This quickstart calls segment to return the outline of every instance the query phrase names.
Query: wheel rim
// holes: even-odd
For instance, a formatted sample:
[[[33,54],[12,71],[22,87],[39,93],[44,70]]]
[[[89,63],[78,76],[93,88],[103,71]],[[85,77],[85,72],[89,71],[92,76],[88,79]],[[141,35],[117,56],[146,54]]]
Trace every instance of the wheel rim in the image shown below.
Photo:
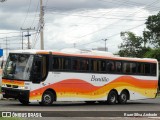
[[[50,104],[52,99],[51,100],[51,96],[47,94],[45,95],[44,96],[44,101],[46,104]]]
[[[110,100],[113,104],[114,103],[116,99],[116,96],[113,94],[112,93]]]
[[[127,99],[127,98],[126,94],[122,94],[121,97],[121,99],[124,103]]]

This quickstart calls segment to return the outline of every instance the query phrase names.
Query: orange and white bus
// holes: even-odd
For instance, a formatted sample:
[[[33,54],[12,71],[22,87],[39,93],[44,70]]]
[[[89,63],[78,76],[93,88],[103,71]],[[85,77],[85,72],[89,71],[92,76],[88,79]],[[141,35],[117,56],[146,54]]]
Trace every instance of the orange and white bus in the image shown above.
[[[155,98],[157,94],[158,86],[158,73],[159,75],[158,63],[156,59],[138,58],[131,58],[117,57],[113,55],[109,54],[105,52],[96,52],[92,51],[87,53],[73,53],[39,50],[22,50],[16,51],[10,53],[6,64],[3,73],[2,86],[3,98],[15,98],[19,100],[22,104],[28,104],[31,102],[38,102],[42,105],[51,105],[55,101],[84,101],[88,103],[92,103],[96,102],[103,103],[107,102],[110,104],[117,104],[115,103],[125,104],[129,100],[135,100],[142,99]]]

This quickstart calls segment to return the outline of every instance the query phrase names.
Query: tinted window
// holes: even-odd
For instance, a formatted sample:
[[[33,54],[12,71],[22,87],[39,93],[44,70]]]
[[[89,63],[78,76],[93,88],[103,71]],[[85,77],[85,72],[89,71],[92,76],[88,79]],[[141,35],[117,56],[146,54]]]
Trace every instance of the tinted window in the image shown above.
[[[131,73],[131,64],[129,63],[123,63],[123,73]]]
[[[144,64],[142,63],[137,63],[137,73],[140,74],[144,74]]]
[[[116,72],[122,72],[122,63],[120,62],[115,62],[116,68]]]
[[[106,71],[106,64],[105,60],[91,60],[91,71],[97,72],[101,72]]]
[[[115,65],[113,61],[107,61],[107,72],[114,72],[115,70]]]
[[[151,73],[150,69],[151,70],[150,64],[144,64],[144,71],[146,75],[152,74]]]
[[[63,57],[65,58],[59,57],[53,57],[53,69],[58,70],[69,70],[70,68],[71,62],[70,58],[67,58]]]
[[[156,75],[157,71],[157,67],[156,64],[151,64],[151,73],[152,75]]]
[[[89,60],[87,59],[76,58],[72,60],[72,70],[79,71],[88,71],[89,69]]]

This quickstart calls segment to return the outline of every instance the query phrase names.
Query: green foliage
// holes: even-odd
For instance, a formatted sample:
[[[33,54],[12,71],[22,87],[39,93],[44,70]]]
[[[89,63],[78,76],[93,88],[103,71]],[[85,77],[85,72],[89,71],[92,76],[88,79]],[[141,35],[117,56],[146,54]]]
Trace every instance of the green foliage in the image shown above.
[[[160,48],[156,48],[158,49],[150,49],[150,51],[146,52],[146,55],[145,53],[144,57],[149,58],[156,58],[159,62],[160,60]]]
[[[143,57],[144,53],[148,51],[150,48],[143,47],[146,46],[147,40],[143,41],[145,40],[141,37],[139,36],[136,36],[134,33],[130,32],[121,32],[121,38],[123,39],[123,43],[121,43],[121,45],[119,47],[120,50],[118,54],[121,56],[126,57]],[[143,42],[144,44],[146,45],[142,46]]]
[[[121,34],[120,34],[123,41],[119,47],[119,49],[120,49],[118,54],[121,56],[128,57],[144,57],[155,58],[159,60],[160,62],[160,53],[159,55],[160,47],[160,12],[156,15],[149,16],[145,23],[146,25],[147,30],[143,31],[143,35],[141,36],[136,36],[134,33],[130,32],[121,32]],[[153,50],[149,47],[147,47],[147,45],[151,45],[153,47],[154,45],[154,49]]]
[[[145,24],[146,24],[146,28],[150,31],[147,31],[147,35],[149,36],[147,36],[150,41],[151,44],[154,45],[155,49],[156,48],[160,47],[160,12],[156,15],[149,16]]]

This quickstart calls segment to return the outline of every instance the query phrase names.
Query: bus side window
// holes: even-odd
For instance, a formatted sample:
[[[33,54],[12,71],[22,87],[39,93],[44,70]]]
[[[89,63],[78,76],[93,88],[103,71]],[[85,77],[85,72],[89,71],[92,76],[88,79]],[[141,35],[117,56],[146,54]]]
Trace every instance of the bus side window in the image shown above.
[[[57,70],[59,68],[59,64],[58,57],[53,57],[53,69]]]
[[[97,68],[98,70],[97,65],[97,60],[91,60],[91,71],[93,72],[97,72]]]
[[[151,74],[155,76],[156,76],[157,72],[157,68],[156,64],[151,64]]]
[[[123,62],[123,73],[131,73],[131,68],[130,63],[125,62],[124,64]]]
[[[89,60],[87,59],[82,59],[81,62],[81,70],[86,71],[90,70],[89,69]]]
[[[72,69],[77,71],[80,70],[80,60],[78,59],[73,59],[72,62]]]
[[[140,74],[144,74],[144,64],[142,63],[137,63],[137,73]]]
[[[107,72],[114,72],[115,70],[114,62],[110,61],[108,62],[107,63]]]
[[[97,70],[98,72],[102,72],[106,71],[106,62],[103,60],[98,60],[97,63]]]
[[[144,64],[144,67],[145,75],[147,75],[151,74],[151,68],[150,64]]]
[[[62,58],[64,59],[63,64],[63,70],[70,70],[71,60],[72,59],[66,58]]]
[[[131,71],[134,75],[136,72],[136,63],[131,63]]]
[[[120,62],[116,62],[116,72],[121,72],[122,70],[122,63]]]

